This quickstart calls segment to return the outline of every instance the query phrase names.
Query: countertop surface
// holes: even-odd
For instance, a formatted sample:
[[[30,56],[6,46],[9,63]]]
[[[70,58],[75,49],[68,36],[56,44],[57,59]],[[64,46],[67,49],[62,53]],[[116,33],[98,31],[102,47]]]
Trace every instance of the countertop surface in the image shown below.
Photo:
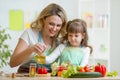
[[[6,75],[2,76],[1,74],[0,79],[1,80],[120,80],[120,77],[107,77],[93,78],[68,78],[56,77],[52,77],[48,74],[47,76],[40,76],[32,77],[28,77],[28,75],[19,74],[15,75],[13,78],[12,75],[10,75],[4,76]]]
[[[0,80],[120,80],[120,77],[110,77],[96,78],[68,78],[54,77],[16,77],[14,78],[10,77],[6,77],[0,76]]]

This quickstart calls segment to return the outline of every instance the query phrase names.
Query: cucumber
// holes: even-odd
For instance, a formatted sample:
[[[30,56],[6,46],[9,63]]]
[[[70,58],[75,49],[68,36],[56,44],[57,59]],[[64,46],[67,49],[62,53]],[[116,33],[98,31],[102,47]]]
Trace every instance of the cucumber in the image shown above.
[[[80,73],[70,74],[72,75],[68,77],[70,78],[93,78],[102,77],[102,74],[98,72],[78,72]]]

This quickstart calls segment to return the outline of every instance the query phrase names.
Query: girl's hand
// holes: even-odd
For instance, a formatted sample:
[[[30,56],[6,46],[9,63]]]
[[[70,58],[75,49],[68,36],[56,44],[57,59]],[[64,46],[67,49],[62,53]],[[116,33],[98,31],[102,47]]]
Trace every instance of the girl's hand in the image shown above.
[[[39,55],[40,55],[45,51],[46,47],[44,44],[37,43],[31,47],[33,47],[33,52],[35,52]]]

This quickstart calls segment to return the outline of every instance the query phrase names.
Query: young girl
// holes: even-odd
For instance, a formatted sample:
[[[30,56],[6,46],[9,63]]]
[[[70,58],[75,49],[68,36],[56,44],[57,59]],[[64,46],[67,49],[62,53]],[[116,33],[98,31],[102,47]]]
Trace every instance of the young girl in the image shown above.
[[[62,40],[62,44],[61,44],[48,56],[46,56],[45,61],[46,64],[54,62],[58,57],[60,61],[60,65],[63,62],[67,63],[69,61],[71,65],[75,65],[84,66],[88,64],[88,62],[89,56],[92,51],[92,49],[89,45],[88,47],[88,40],[87,27],[86,22],[80,19],[75,19],[73,20],[68,22],[66,29],[67,33],[65,37],[64,36]]]

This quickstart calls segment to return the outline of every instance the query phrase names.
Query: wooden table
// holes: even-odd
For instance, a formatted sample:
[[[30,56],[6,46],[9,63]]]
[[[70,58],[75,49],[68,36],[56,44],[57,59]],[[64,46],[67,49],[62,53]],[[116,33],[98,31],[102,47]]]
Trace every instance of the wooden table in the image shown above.
[[[120,80],[120,77],[111,77],[97,78],[68,78],[54,77],[17,77],[13,78],[9,77],[1,77],[0,75],[0,80]]]
[[[120,77],[108,77],[94,78],[68,78],[54,77],[49,76],[47,77],[39,77],[41,76],[37,77],[39,76],[35,77],[21,76],[17,76],[14,78],[13,78],[10,76],[0,76],[0,80],[120,80]]]

